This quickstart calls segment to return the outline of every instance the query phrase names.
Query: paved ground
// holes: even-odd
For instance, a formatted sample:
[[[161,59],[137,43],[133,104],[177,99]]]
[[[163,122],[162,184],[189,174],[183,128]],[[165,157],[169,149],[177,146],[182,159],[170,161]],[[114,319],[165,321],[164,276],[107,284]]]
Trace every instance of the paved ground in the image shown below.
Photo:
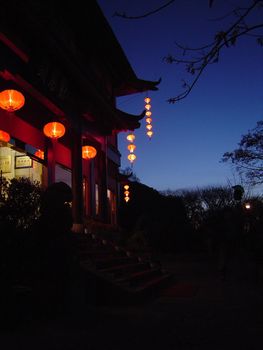
[[[196,349],[222,350],[229,349],[247,350],[262,349],[263,345],[263,283],[255,278],[255,265],[234,261],[230,263],[225,282],[221,280],[217,272],[216,262],[198,257],[193,258],[182,257],[176,261],[168,259],[163,259],[163,266],[174,272],[178,282],[184,282],[191,283],[197,287],[196,293],[190,297],[158,297],[142,305],[121,307],[99,306],[88,306],[82,316],[73,316],[54,321],[32,323],[11,331],[1,332],[0,337],[0,345],[2,350],[25,349],[43,350],[122,349],[185,349],[189,350]]]

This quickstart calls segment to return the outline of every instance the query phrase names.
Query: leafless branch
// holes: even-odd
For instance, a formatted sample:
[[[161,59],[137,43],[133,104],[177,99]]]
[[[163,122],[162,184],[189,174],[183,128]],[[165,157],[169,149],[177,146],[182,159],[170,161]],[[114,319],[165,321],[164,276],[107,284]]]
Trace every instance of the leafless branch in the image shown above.
[[[176,0],[170,0],[165,4],[153,10],[138,16],[129,16],[124,13],[115,12],[114,15],[115,16],[121,17],[125,19],[129,19],[134,20],[141,19],[152,15],[158,12],[159,12],[173,3]]]

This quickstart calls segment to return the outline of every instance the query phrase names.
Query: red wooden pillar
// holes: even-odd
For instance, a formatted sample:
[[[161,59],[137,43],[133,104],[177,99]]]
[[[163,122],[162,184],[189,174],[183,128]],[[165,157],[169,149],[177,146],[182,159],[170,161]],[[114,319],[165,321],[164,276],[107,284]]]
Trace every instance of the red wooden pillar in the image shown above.
[[[74,130],[72,133],[72,179],[73,204],[72,208],[73,214],[73,231],[82,232],[83,228],[83,185],[82,162],[82,141],[81,132]]]
[[[56,156],[56,146],[57,140],[55,139],[46,138],[47,154],[47,161],[48,179],[48,186],[55,182],[55,174]]]

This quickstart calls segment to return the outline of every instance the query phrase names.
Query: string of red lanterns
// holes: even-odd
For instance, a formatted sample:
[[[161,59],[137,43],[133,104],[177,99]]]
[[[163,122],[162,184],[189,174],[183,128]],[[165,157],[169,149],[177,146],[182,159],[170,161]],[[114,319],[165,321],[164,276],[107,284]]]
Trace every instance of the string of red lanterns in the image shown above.
[[[129,193],[130,195],[129,189],[129,185],[125,184],[127,185],[124,185],[124,199],[126,203],[130,200]]]
[[[133,163],[136,159],[137,158],[135,154],[134,153],[135,148],[136,150],[136,145],[134,143],[135,137],[134,132],[133,134],[132,132],[128,134],[126,138],[128,138],[126,139],[130,142],[127,147],[127,148],[129,151],[130,152],[127,157],[131,164],[132,166],[133,164]]]
[[[146,114],[145,112],[146,118],[146,128],[147,132],[146,133],[150,140],[152,136],[153,135],[152,126],[152,117],[151,119],[152,112],[149,110],[151,110],[151,106],[150,101],[151,103],[151,99],[150,97],[146,97],[144,100],[145,104]]]

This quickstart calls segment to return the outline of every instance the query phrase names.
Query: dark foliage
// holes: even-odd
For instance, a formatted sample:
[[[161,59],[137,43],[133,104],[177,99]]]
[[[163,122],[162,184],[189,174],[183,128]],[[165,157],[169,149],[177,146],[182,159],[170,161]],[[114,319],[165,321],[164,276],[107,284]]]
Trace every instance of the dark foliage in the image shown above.
[[[126,230],[128,236],[138,235],[139,233],[142,236],[139,244],[145,244],[157,250],[174,252],[182,249],[187,246],[186,242],[189,238],[190,226],[182,200],[178,197],[161,195],[159,192],[143,184],[136,182],[130,182],[130,188],[131,198],[128,203],[122,202],[120,208],[120,223],[122,228]]]
[[[2,179],[1,182],[1,221],[4,221],[15,228],[22,229],[28,229],[35,221],[39,217],[40,203],[40,199],[42,191],[39,183],[23,177],[18,179],[14,178],[10,180]]]

